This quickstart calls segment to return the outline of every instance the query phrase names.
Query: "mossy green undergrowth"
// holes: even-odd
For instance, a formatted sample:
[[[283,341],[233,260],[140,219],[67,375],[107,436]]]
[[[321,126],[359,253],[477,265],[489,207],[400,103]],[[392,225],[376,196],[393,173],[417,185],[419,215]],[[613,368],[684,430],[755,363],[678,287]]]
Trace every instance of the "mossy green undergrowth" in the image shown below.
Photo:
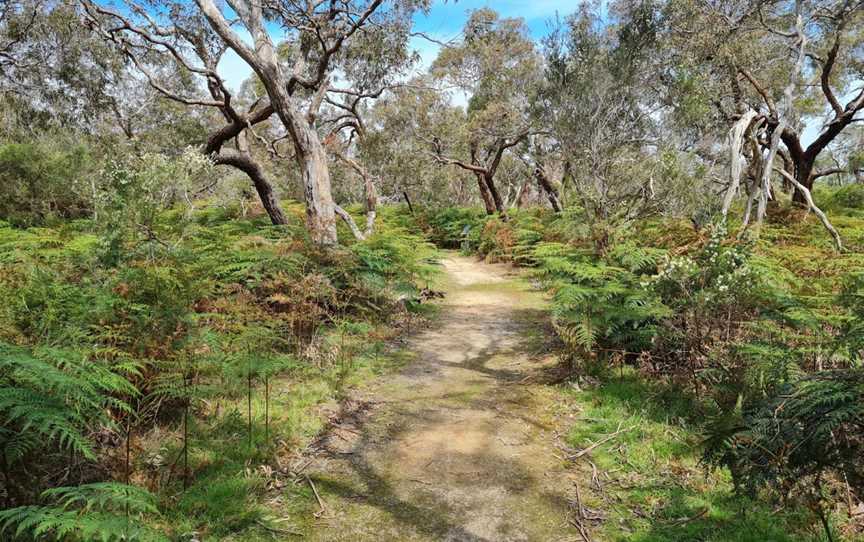
[[[595,387],[565,392],[578,410],[577,420],[567,434],[566,441],[573,450],[582,450],[605,439],[610,439],[575,461],[581,480],[581,494],[584,506],[603,517],[595,526],[594,533],[598,540],[621,540],[644,542],[714,541],[719,542],[791,542],[824,540],[824,536],[801,509],[774,509],[770,503],[734,494],[730,477],[725,470],[707,470],[700,462],[702,452],[696,431],[691,425],[693,407],[685,397],[669,388],[651,384],[629,370]]]

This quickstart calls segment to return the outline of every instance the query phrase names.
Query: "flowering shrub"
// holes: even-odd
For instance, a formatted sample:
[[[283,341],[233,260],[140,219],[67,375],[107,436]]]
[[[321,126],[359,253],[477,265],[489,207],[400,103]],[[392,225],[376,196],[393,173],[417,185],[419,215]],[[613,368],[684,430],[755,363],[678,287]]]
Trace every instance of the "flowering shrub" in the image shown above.
[[[661,266],[659,273],[642,284],[658,295],[664,304],[671,309],[672,315],[663,321],[652,357],[656,369],[666,372],[689,376],[698,389],[700,380],[726,378],[730,375],[716,375],[719,360],[727,360],[730,348],[737,342],[741,342],[753,327],[749,323],[760,317],[762,312],[775,306],[778,298],[764,272],[753,263],[753,240],[728,240],[726,225],[718,224],[712,227],[709,239],[703,246],[688,256],[668,257]]]
[[[713,227],[709,240],[701,250],[692,256],[667,257],[658,274],[651,282],[653,289],[671,306],[682,309],[699,307],[703,310],[712,311],[718,308],[727,308],[731,305],[747,304],[755,287],[759,285],[760,281],[750,262],[753,244],[748,240],[740,242],[724,243],[728,233],[724,224]]]

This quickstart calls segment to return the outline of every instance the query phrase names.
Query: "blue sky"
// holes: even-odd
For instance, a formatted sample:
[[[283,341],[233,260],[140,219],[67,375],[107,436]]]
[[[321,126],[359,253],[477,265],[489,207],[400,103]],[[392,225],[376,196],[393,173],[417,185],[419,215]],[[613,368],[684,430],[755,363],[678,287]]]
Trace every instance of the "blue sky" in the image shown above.
[[[482,0],[471,0],[449,1],[435,0],[428,14],[418,14],[415,18],[415,31],[423,32],[440,41],[446,41],[458,36],[466,20],[470,10],[486,7],[491,7],[506,17],[520,17],[525,20],[533,36],[538,38],[546,33],[548,21],[555,17],[557,13],[563,16],[574,11],[579,4],[579,0],[498,0],[494,1]],[[220,64],[220,72],[231,87],[236,89],[252,73],[247,65],[232,52],[228,52]],[[438,46],[422,38],[413,38],[412,47],[420,53],[424,67],[429,65],[437,54]]]
[[[470,11],[478,8],[491,7],[505,17],[519,17],[524,19],[533,38],[540,38],[548,32],[548,23],[558,15],[563,17],[575,11],[582,0],[458,0],[434,0],[430,10],[427,14],[420,13],[415,16],[414,30],[424,33],[437,40],[444,42],[458,37]],[[231,88],[237,89],[240,85],[251,73],[249,67],[230,50],[225,56],[219,66],[219,70]],[[417,37],[412,39],[412,47],[421,55],[421,70],[429,66],[437,54],[439,46],[425,39]],[[818,135],[820,127],[820,119],[807,119],[807,126],[802,135],[805,144],[811,142]]]

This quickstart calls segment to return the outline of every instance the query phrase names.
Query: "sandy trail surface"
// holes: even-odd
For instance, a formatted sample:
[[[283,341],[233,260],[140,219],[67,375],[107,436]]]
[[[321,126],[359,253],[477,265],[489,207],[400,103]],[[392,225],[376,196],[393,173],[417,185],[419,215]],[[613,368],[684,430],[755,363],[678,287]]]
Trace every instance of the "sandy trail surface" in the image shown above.
[[[537,353],[544,349],[546,321],[542,298],[513,269],[451,254],[443,261],[445,298],[439,315],[429,328],[410,335],[407,346],[415,360],[396,375],[385,377],[344,401],[334,426],[319,442],[316,460],[308,473],[324,504],[310,539],[326,541],[548,541],[581,540],[568,522],[571,481],[555,447],[557,405],[554,390],[537,382],[537,376],[550,361]]]

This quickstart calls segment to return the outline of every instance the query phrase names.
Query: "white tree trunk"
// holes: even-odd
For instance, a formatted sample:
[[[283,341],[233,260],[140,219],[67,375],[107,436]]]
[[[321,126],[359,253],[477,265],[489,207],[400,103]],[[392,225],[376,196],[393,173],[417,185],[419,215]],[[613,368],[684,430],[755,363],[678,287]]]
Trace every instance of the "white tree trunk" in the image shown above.
[[[297,158],[301,171],[301,176],[304,188],[307,228],[314,243],[325,245],[332,245],[338,242],[335,213],[335,203],[332,197],[328,163],[326,153],[314,130],[308,128],[307,133],[303,135],[306,140],[306,152],[300,152],[298,146]]]
[[[292,138],[304,188],[308,231],[313,242],[323,245],[332,245],[338,242],[335,217],[335,205],[331,192],[329,170],[326,152],[314,128],[314,117],[305,114],[289,93],[286,80],[276,54],[276,49],[265,28],[262,5],[248,0],[243,2],[229,2],[252,34],[254,50],[231,27],[213,0],[195,0],[214,30],[257,74],[265,87],[272,106]]]
[[[733,198],[739,189],[743,163],[742,152],[745,140],[745,136],[750,125],[753,120],[758,114],[754,111],[750,109],[742,115],[729,132],[727,140],[730,148],[730,184],[723,201],[722,210],[722,217],[726,217],[731,206]]]

